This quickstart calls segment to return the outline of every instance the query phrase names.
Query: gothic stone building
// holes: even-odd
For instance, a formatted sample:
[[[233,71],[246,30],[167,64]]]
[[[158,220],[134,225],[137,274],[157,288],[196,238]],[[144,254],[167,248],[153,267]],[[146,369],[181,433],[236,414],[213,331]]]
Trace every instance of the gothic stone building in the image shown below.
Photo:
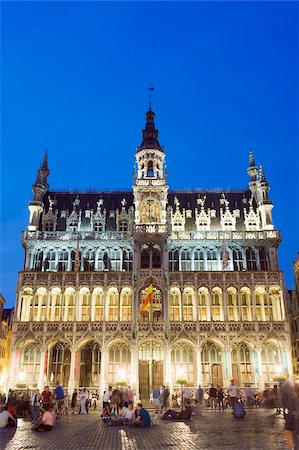
[[[288,324],[285,312],[284,274],[278,269],[277,250],[280,240],[280,232],[274,228],[271,212],[273,205],[268,196],[269,186],[262,168],[258,169],[250,152],[248,174],[250,179],[248,189],[241,191],[169,191],[164,150],[159,144],[154,112],[150,108],[147,112],[142,144],[137,148],[133,192],[61,192],[48,189],[48,158],[46,153],[33,187],[34,198],[29,204],[30,217],[28,229],[22,233],[22,242],[25,252],[24,270],[18,276],[16,312],[13,327],[12,358],[9,385],[14,386],[20,377],[27,386],[53,384],[58,380],[71,391],[76,387],[88,386],[103,391],[107,385],[123,381],[131,385],[143,399],[148,397],[152,385],[164,383],[172,388],[180,377],[186,378],[190,386],[216,384],[227,386],[232,376],[240,387],[248,383],[261,389],[278,373],[292,374],[291,344]],[[154,292],[150,310],[144,315],[139,314],[147,286],[152,283]]]

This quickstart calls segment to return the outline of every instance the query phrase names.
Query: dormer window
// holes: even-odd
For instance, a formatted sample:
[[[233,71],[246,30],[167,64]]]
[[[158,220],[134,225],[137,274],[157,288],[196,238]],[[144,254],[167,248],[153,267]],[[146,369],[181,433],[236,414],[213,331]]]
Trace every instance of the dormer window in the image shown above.
[[[76,232],[77,231],[78,223],[74,221],[70,222],[68,226],[69,230],[69,231],[74,232]]]
[[[48,220],[45,224],[45,231],[54,231],[54,225],[53,221]]]
[[[128,230],[128,221],[126,220],[121,220],[119,223],[119,231],[122,232],[127,232]]]
[[[103,226],[102,222],[98,221],[95,221],[94,226],[94,231],[97,232],[102,232],[103,230]]]

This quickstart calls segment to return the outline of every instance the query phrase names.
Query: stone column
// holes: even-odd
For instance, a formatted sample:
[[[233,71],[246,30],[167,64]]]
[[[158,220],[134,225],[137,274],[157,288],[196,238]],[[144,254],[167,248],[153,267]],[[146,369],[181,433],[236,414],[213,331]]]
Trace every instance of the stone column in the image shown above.
[[[40,391],[40,394],[43,390],[44,386],[44,379],[45,365],[46,349],[41,349],[40,358],[40,370],[38,380],[38,384],[37,386]]]
[[[166,344],[164,350],[164,362],[163,366],[164,374],[164,381],[165,385],[169,387],[170,392],[172,392],[172,386],[171,367],[171,348],[170,344]]]
[[[292,355],[292,351],[291,347],[287,347],[283,349],[283,352],[285,352],[286,358],[286,363],[287,367],[286,367],[288,372],[289,378],[292,382],[293,378],[293,372]]]
[[[223,372],[223,384],[225,388],[230,385],[230,381],[232,378],[232,366],[231,353],[231,349],[230,347],[226,347],[223,352],[224,359]]]
[[[202,385],[202,358],[201,356],[202,352],[202,348],[200,347],[196,347],[196,386]]]
[[[104,391],[107,390],[108,384],[108,371],[109,355],[107,347],[102,347],[101,356],[101,369],[100,384],[99,388],[100,392],[100,398],[102,398]]]
[[[70,374],[68,384],[68,392],[71,396],[73,392],[75,387],[76,381],[77,372],[78,368],[78,351],[76,347],[72,347],[71,350],[71,357],[70,370]]]
[[[258,388],[260,391],[264,390],[265,382],[264,384],[263,373],[262,358],[261,354],[262,352],[262,348],[260,347],[258,347],[254,349],[256,352],[256,356],[257,374]]]
[[[139,401],[140,400],[139,393],[139,358],[138,351],[139,353],[138,347],[136,342],[135,341],[132,345],[131,350],[131,370],[130,385],[135,395],[134,399],[135,401]]]

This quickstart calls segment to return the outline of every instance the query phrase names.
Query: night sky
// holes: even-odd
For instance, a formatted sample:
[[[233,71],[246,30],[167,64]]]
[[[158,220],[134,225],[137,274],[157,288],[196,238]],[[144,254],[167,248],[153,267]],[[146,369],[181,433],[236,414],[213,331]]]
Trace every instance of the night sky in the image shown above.
[[[299,249],[298,216],[298,146],[299,140],[298,125],[299,5],[295,2],[173,2],[116,2],[112,3],[98,2],[1,2],[2,38],[1,233],[1,291],[10,307],[14,304],[17,276],[23,265],[23,250],[20,243],[20,232],[28,226],[28,203],[32,198],[31,188],[45,149],[49,150],[50,188],[95,188],[131,188],[135,149],[140,144],[145,112],[148,106],[147,86],[151,83],[154,87],[153,106],[160,135],[159,139],[166,152],[170,188],[246,188],[249,147],[253,148],[256,164],[262,163],[271,188],[269,196],[274,202],[273,213],[275,228],[282,230],[283,242],[279,251],[280,268],[284,270],[288,288],[293,285],[292,264]]]

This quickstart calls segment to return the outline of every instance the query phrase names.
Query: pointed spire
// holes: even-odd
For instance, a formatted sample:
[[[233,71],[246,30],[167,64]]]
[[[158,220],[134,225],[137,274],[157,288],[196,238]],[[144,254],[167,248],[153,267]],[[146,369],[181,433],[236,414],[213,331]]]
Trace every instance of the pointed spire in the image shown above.
[[[163,151],[158,141],[158,136],[159,132],[158,131],[155,127],[155,114],[150,107],[145,116],[146,120],[146,124],[145,127],[142,132],[143,137],[143,141],[138,149],[139,151],[145,149],[157,149]]]
[[[261,182],[266,182],[266,180],[264,170],[262,166],[263,165],[260,165],[259,176],[260,183]]]
[[[254,167],[255,165],[254,157],[253,153],[252,148],[250,148],[249,157],[249,165],[250,167]]]
[[[44,155],[43,163],[42,164],[42,169],[44,170],[48,170],[49,172],[48,163],[48,151],[46,148]]]

